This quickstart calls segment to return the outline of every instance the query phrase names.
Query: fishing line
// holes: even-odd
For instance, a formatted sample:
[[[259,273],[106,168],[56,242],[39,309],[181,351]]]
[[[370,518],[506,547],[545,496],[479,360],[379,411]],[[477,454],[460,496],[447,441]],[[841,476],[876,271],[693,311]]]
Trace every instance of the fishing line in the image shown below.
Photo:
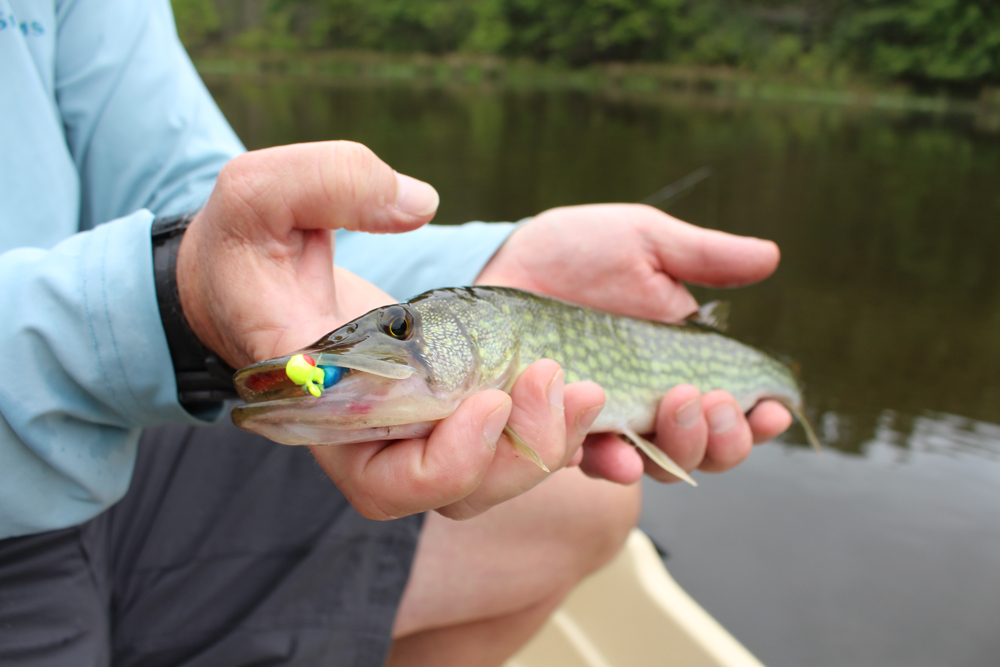
[[[696,185],[714,174],[714,170],[709,166],[704,166],[659,190],[651,195],[640,201],[640,203],[665,209],[663,205],[670,200],[688,192]]]

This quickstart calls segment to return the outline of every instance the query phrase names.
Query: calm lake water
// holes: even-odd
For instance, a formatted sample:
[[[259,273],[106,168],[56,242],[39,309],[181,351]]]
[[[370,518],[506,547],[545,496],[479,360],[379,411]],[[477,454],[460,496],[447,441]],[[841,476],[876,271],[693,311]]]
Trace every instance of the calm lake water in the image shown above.
[[[998,665],[1000,657],[1000,132],[977,118],[882,112],[821,106],[760,105],[681,97],[637,97],[491,89],[212,80],[209,88],[248,147],[339,138],[364,142],[395,168],[433,183],[443,196],[438,221],[516,220],[552,206],[599,201],[638,201],[700,167],[711,166],[715,175],[669,206],[670,213],[704,226],[774,239],[782,246],[783,262],[775,276],[760,285],[724,294],[733,304],[732,333],[801,362],[810,413],[829,446],[821,457],[806,449],[797,426],[777,442],[759,448],[745,465],[723,476],[703,476],[699,489],[648,485],[642,526],[670,551],[668,566],[680,583],[768,665]]]

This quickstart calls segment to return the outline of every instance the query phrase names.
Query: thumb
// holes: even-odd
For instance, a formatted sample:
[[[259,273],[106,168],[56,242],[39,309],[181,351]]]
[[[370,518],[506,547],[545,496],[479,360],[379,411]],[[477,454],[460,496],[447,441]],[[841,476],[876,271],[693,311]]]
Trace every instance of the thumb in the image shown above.
[[[775,271],[780,260],[780,253],[777,245],[772,241],[732,234],[698,227],[656,211],[655,218],[645,229],[662,270],[674,278],[686,282],[715,287],[735,287],[761,281]]]
[[[346,141],[327,142],[282,146],[248,153],[229,162],[219,175],[216,192],[228,194],[227,209],[243,210],[248,237],[263,233],[282,239],[295,230],[332,229],[340,228],[378,233],[405,232],[423,225],[433,217],[439,202],[439,195],[429,184],[396,172],[364,145]]]

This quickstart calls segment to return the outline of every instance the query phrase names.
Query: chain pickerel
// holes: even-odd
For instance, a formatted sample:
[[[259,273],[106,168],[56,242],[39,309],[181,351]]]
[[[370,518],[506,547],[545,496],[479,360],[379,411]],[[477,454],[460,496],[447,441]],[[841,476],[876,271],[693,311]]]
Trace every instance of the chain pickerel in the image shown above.
[[[516,289],[497,287],[466,287],[431,290],[404,303],[378,308],[339,328],[298,353],[250,365],[236,373],[235,384],[245,404],[232,411],[236,425],[284,444],[338,444],[427,436],[438,421],[451,415],[465,397],[490,387],[509,391],[522,370],[537,359],[550,358],[562,364],[567,382],[590,380],[602,386],[608,400],[590,431],[620,433],[670,473],[694,483],[687,473],[639,434],[652,433],[658,403],[673,386],[690,382],[704,392],[720,388],[731,393],[745,412],[765,398],[783,403],[801,421],[811,444],[818,448],[818,441],[803,412],[801,389],[789,366],[723,334],[726,307],[710,304],[680,323],[671,324],[621,316]],[[545,469],[538,455],[509,428],[505,432],[518,451]]]

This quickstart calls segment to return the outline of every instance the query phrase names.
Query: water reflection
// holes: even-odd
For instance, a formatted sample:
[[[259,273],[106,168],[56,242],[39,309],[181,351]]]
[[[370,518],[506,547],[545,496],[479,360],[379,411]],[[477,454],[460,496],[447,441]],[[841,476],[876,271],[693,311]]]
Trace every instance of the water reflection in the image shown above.
[[[926,453],[976,457],[992,462],[1000,462],[1000,425],[971,419],[957,415],[929,412],[919,416],[908,416],[892,410],[883,410],[869,430],[872,434],[871,440],[864,440],[856,452],[871,459],[873,449],[888,446],[898,448],[898,462],[905,463],[911,454]],[[828,411],[823,413],[819,421],[819,433],[825,444],[850,452],[850,444],[862,440],[856,420],[850,416]]]
[[[863,446],[863,456],[829,450],[819,457],[804,449],[778,443],[760,447],[740,469],[724,476],[701,476],[696,492],[647,483],[642,525],[672,554],[667,564],[678,581],[770,667],[807,665],[818,667],[907,665],[913,667],[949,665],[995,666],[1000,644],[996,623],[1000,610],[1000,452],[1000,425],[937,412],[912,417],[884,410]],[[822,420],[830,435],[849,421],[830,411]]]
[[[551,206],[592,201],[637,201],[698,168],[711,165],[715,175],[680,202],[672,212],[695,223],[778,240],[785,258],[776,276],[760,285],[723,296],[734,301],[732,332],[750,342],[800,362],[812,417],[834,411],[852,425],[835,438],[838,447],[859,453],[883,409],[914,415],[930,410],[1000,423],[1000,262],[1000,186],[1000,134],[981,130],[972,118],[862,111],[839,107],[755,105],[686,97],[614,98],[567,92],[505,91],[487,87],[425,88],[354,84],[259,83],[211,81],[211,89],[240,135],[250,147],[344,137],[365,143],[395,167],[434,183],[443,196],[438,222],[521,218]],[[719,298],[701,289],[700,297]]]
[[[809,413],[829,445],[822,457],[797,445],[805,441],[794,428],[779,444],[760,447],[743,467],[722,477],[703,476],[698,490],[648,484],[643,526],[669,548],[674,576],[769,665],[994,665],[1000,652],[1000,464],[1000,149],[998,129],[969,118],[811,106],[753,105],[685,97],[614,98],[573,93],[292,83],[267,84],[221,80],[209,84],[240,136],[250,147],[338,138],[364,142],[396,168],[434,183],[443,197],[439,222],[517,219],[552,206],[593,201],[637,201],[705,165],[716,174],[679,203],[673,213],[698,224],[777,240],[784,263],[772,280],[727,294],[698,289],[698,297],[732,299],[731,329],[735,336],[801,363]]]
[[[909,429],[910,433],[906,439],[906,446],[912,451],[975,457],[979,457],[992,462],[1000,462],[1000,425],[968,419],[957,415],[943,414],[931,414],[914,418]],[[898,428],[894,428],[897,419],[893,413],[887,412],[880,421],[877,437],[881,440],[886,440],[890,434],[898,432]]]

